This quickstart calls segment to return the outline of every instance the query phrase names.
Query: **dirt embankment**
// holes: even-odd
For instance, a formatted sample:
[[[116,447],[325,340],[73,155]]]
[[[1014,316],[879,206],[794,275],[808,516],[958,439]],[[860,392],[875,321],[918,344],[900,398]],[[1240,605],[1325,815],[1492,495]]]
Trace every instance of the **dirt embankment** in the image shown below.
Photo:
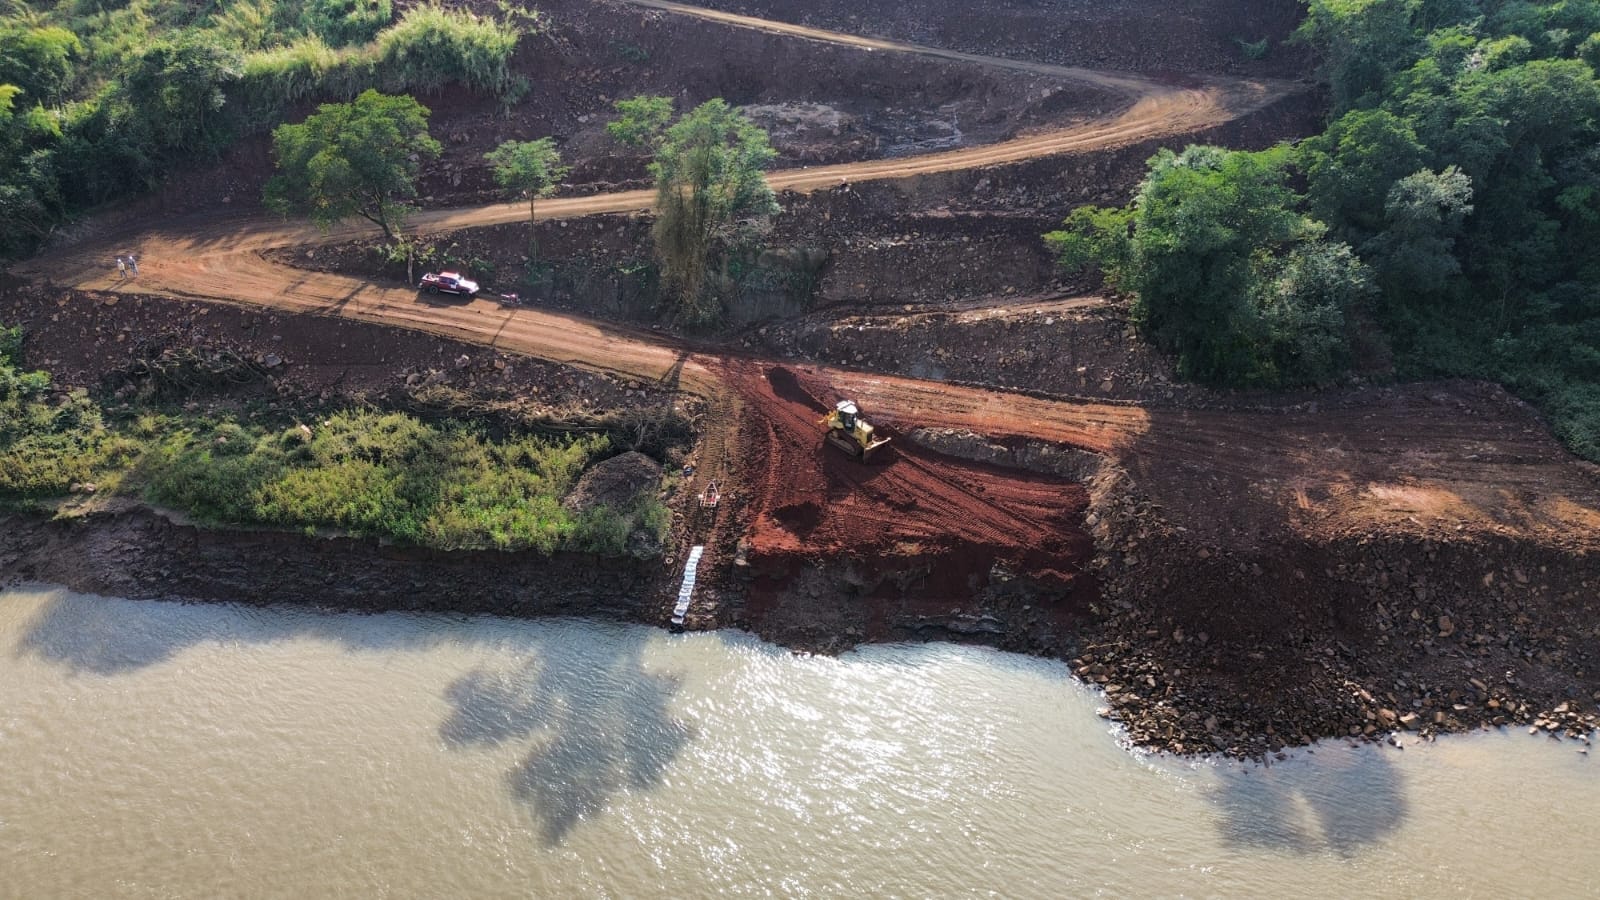
[[[849,0],[698,0],[700,5],[741,14],[987,54],[1074,65],[1153,72],[1211,72],[1296,77],[1309,70],[1309,55],[1304,48],[1286,43],[1303,14],[1302,4],[1291,0],[1205,0],[1178,4],[1123,0],[993,0],[980,4],[941,0],[913,0],[891,4],[863,4]],[[1251,59],[1239,42],[1269,41],[1263,58]]]
[[[559,1],[540,5],[550,17],[550,30],[523,38],[512,67],[533,86],[512,108],[454,85],[418,97],[430,110],[430,130],[444,145],[440,159],[425,165],[419,188],[424,206],[492,202],[501,196],[482,155],[505,141],[553,137],[572,168],[562,194],[588,194],[644,185],[646,160],[609,139],[603,126],[614,117],[613,101],[642,94],[671,95],[682,110],[717,96],[749,109],[751,116],[771,132],[780,167],[790,167],[883,158],[995,142],[1033,128],[1088,118],[1114,109],[1124,101],[1106,91],[1044,75],[1001,71],[970,63],[914,58],[780,36],[621,4]],[[273,166],[268,135],[241,139],[218,164],[176,174],[148,198],[131,203],[124,214],[131,218],[176,214],[221,204],[254,210]],[[295,122],[315,109],[307,103],[284,117]]]
[[[204,529],[177,523],[148,510],[129,508],[55,522],[30,514],[0,515],[0,570],[6,581],[41,581],[65,585],[79,591],[134,598],[222,601],[255,604],[299,604],[360,611],[442,611],[519,616],[592,616],[655,624],[664,623],[675,574],[659,562],[565,554],[546,557],[534,553],[442,552],[384,545],[374,540],[315,537],[289,532]]]
[[[1080,484],[1058,476],[1002,469],[941,454],[899,438],[865,464],[822,442],[817,422],[836,398],[828,383],[786,368],[739,362],[728,366],[727,379],[743,400],[747,412],[739,439],[745,461],[740,484],[751,500],[744,506],[736,576],[743,583],[743,598],[729,605],[724,617],[779,642],[834,650],[867,640],[973,636],[1017,649],[1057,648],[1071,625],[1086,616],[1098,590],[1087,570],[1094,549],[1082,522],[1089,498]]]
[[[494,350],[477,343],[454,341],[417,332],[332,317],[307,317],[171,298],[109,295],[34,287],[0,289],[0,323],[24,329],[26,363],[51,372],[57,384],[115,391],[145,386],[152,363],[175,351],[202,359],[226,354],[250,364],[233,383],[196,382],[190,391],[175,383],[167,393],[213,401],[221,397],[301,403],[391,401],[438,385],[479,403],[515,402],[531,414],[560,418],[671,405],[674,395],[659,385],[617,378]]]
[[[1485,724],[1517,724],[1549,731],[1592,731],[1600,682],[1600,584],[1594,560],[1600,551],[1600,474],[1562,449],[1532,410],[1493,385],[1446,383],[1331,392],[1275,411],[1150,410],[1149,428],[1119,455],[1115,481],[1097,497],[1095,533],[1107,601],[1106,640],[1079,665],[1108,686],[1141,740],[1172,746],[1252,752],[1326,735],[1380,736],[1392,730],[1457,731]]]
[[[1328,736],[1378,737],[1401,730],[1437,733],[1491,725],[1515,725],[1583,737],[1600,723],[1600,634],[1594,554],[1516,537],[1479,533],[1436,540],[1380,528],[1330,541],[1282,531],[1247,549],[1220,547],[1164,517],[1132,479],[1110,487],[1097,506],[1098,572],[1105,584],[1106,607],[1074,665],[1080,675],[1106,686],[1112,709],[1129,724],[1133,740],[1177,750],[1255,754]]]

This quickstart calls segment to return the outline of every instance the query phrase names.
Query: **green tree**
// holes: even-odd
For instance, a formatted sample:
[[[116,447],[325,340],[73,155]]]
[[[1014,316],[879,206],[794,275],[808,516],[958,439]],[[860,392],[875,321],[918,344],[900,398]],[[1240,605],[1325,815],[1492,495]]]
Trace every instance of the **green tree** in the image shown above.
[[[1045,237],[1067,267],[1098,261],[1113,286],[1134,294],[1133,320],[1157,346],[1175,355],[1183,376],[1217,384],[1258,385],[1317,382],[1331,377],[1342,364],[1346,340],[1346,310],[1370,293],[1370,277],[1347,245],[1324,239],[1325,227],[1298,211],[1304,200],[1287,185],[1292,149],[1283,146],[1255,154],[1196,146],[1178,154],[1166,149],[1158,153],[1132,204],[1123,210],[1079,209],[1062,230]]]
[[[73,59],[84,54],[83,44],[73,32],[57,26],[31,27],[15,24],[0,24],[0,83],[10,83],[21,89],[31,103],[55,103],[59,101],[73,74]]]
[[[412,97],[383,95],[370,88],[350,103],[325,104],[300,124],[284,124],[273,131],[273,150],[279,172],[267,184],[265,195],[268,206],[281,212],[303,211],[324,228],[356,215],[375,223],[391,241],[411,209],[406,202],[416,196],[415,182],[422,160],[437,158],[441,145],[427,133],[428,110]]]
[[[1342,238],[1359,243],[1384,228],[1384,204],[1390,188],[1397,180],[1417,171],[1424,164],[1425,150],[1411,126],[1403,119],[1386,110],[1353,110],[1335,121],[1325,133],[1308,139],[1300,145],[1300,164],[1306,175],[1311,210],[1319,220],[1329,223]]]
[[[1389,296],[1399,299],[1432,296],[1443,291],[1449,279],[1462,271],[1454,252],[1455,241],[1467,216],[1473,211],[1471,179],[1452,165],[1440,173],[1424,170],[1397,181],[1389,193],[1385,204],[1386,228],[1362,248],[1362,253],[1376,268]]]
[[[705,322],[716,316],[729,280],[729,266],[735,257],[752,246],[779,207],[763,172],[775,156],[766,133],[721,99],[708,100],[663,129],[672,107],[666,98],[637,98],[617,104],[621,116],[609,131],[620,139],[654,148],[654,159],[649,168],[657,185],[656,218],[651,232],[666,282],[678,297],[680,314],[690,321]],[[713,271],[720,276],[714,286],[707,275]]]
[[[550,138],[524,142],[505,141],[484,157],[494,168],[496,181],[511,197],[528,200],[530,220],[530,255],[537,257],[535,201],[552,195],[559,183],[570,171],[570,167],[562,165],[559,152]]]
[[[148,134],[154,153],[214,151],[226,140],[228,124],[220,114],[225,102],[225,89],[240,77],[241,65],[237,55],[210,38],[195,32],[185,32],[175,39],[157,43],[140,54],[123,81],[123,91],[133,111],[133,123]]]

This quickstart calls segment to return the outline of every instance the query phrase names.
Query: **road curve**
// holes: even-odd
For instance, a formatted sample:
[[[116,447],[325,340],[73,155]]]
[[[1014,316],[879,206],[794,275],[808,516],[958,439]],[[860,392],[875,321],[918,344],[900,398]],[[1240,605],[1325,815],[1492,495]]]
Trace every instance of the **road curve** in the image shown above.
[[[107,260],[120,251],[137,249],[144,263],[137,287],[142,292],[269,306],[301,312],[345,315],[468,338],[485,321],[504,323],[494,331],[500,344],[559,362],[650,378],[678,368],[687,388],[710,389],[694,368],[677,367],[679,352],[649,333],[547,312],[503,309],[482,303],[450,308],[419,306],[414,292],[338,276],[314,275],[267,261],[261,250],[347,241],[370,233],[364,222],[325,230],[259,215],[209,215],[176,219],[150,229],[115,236],[43,256],[20,267],[19,271],[79,289],[118,291],[131,289],[117,280]],[[1176,87],[1144,76],[982,56],[767,21],[658,0],[622,0],[629,5],[802,39],[1029,72],[1092,85],[1128,99],[1126,107],[1110,115],[993,144],[917,156],[775,171],[768,177],[775,190],[809,192],[851,182],[904,178],[1004,164],[1061,154],[1104,150],[1166,136],[1189,133],[1246,115],[1299,89],[1294,84],[1217,78],[1203,81],[1199,87]],[[422,235],[525,221],[528,209],[521,202],[425,211],[412,218],[411,228]],[[550,199],[538,204],[539,219],[563,219],[650,209],[653,191],[636,190],[599,195]]]
[[[1425,409],[1426,427],[1419,427],[1418,409],[1378,409],[1332,418],[1149,410],[1127,405],[1067,402],[824,367],[806,367],[805,376],[824,391],[858,396],[883,419],[901,427],[944,427],[1060,442],[1111,455],[1147,477],[1143,484],[1160,501],[1163,467],[1193,472],[1199,488],[1172,482],[1167,495],[1176,505],[1229,507],[1245,496],[1280,511],[1279,520],[1324,534],[1347,533],[1373,524],[1427,530],[1462,521],[1486,530],[1553,535],[1600,532],[1600,492],[1593,477],[1545,436],[1518,439],[1494,422],[1450,416],[1450,409]],[[336,315],[425,331],[593,370],[662,382],[721,402],[738,403],[730,386],[764,363],[691,352],[648,331],[553,312],[513,307],[482,299],[467,303],[424,304],[412,289],[293,269],[265,259],[263,250],[349,240],[368,231],[354,226],[326,231],[264,217],[209,214],[54,252],[19,267],[19,272],[82,290],[153,294],[269,307],[295,313]],[[622,0],[636,6],[799,38],[1033,72],[1097,85],[1128,99],[1125,108],[1102,118],[989,145],[934,154],[774,172],[768,178],[777,190],[812,191],[850,182],[911,177],[1105,149],[1202,130],[1260,109],[1298,88],[1285,83],[1208,77],[1183,88],[1129,73],[1111,73],[987,57],[770,22],[658,0]],[[422,212],[412,223],[426,234],[525,220],[522,203]],[[538,216],[553,219],[648,209],[652,191],[544,200]],[[110,264],[113,254],[132,248],[141,252],[141,274],[136,282],[119,283]],[[1482,451],[1516,441],[1511,463]],[[1197,528],[1229,522],[1221,513],[1189,523]]]

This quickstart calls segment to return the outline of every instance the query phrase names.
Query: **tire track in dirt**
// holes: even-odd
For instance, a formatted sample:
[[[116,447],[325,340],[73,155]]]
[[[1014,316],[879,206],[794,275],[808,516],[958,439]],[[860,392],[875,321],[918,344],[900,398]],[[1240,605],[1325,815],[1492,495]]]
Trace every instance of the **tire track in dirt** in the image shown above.
[[[1004,470],[946,458],[908,442],[894,443],[870,463],[862,463],[823,442],[817,422],[832,397],[831,386],[812,377],[803,381],[788,367],[743,361],[726,364],[724,373],[730,387],[761,411],[746,449],[760,466],[747,541],[752,566],[766,578],[757,593],[775,593],[805,564],[847,560],[865,580],[932,566],[938,575],[924,581],[925,601],[937,605],[968,597],[989,582],[996,568],[1024,573],[1064,591],[1093,590],[1084,569],[1094,550],[1081,522],[1089,500],[1083,486],[1062,479]]]
[[[1122,460],[1151,493],[1188,527],[1249,535],[1281,524],[1328,535],[1377,526],[1426,531],[1443,523],[1595,543],[1600,524],[1600,496],[1592,470],[1575,462],[1542,430],[1529,434],[1527,414],[1505,417],[1463,415],[1448,402],[1305,415],[1164,411],[1129,405],[1067,402],[823,367],[806,367],[802,377],[819,395],[856,397],[876,420],[901,428],[940,427],[1068,444]],[[257,216],[213,214],[182,219],[46,255],[19,267],[18,272],[83,290],[148,293],[255,305],[301,313],[345,316],[472,341],[597,371],[666,382],[711,400],[713,409],[735,409],[740,396],[772,444],[823,449],[815,423],[774,402],[768,389],[735,370],[746,363],[694,352],[643,330],[488,301],[427,303],[414,290],[292,269],[264,259],[264,249],[350,240],[366,232],[356,225],[322,230]],[[1289,84],[1208,78],[1184,88],[1137,76],[982,57],[732,16],[653,0],[632,0],[634,5],[876,51],[919,54],[1086,80],[1129,97],[1128,108],[1101,119],[990,145],[927,155],[770,173],[774,187],[807,192],[849,181],[901,178],[1104,148],[1197,130],[1246,114],[1300,88]],[[1034,487],[1001,499],[982,478],[984,504],[947,485],[967,483],[973,470],[900,446],[906,475],[815,469],[835,496],[857,492],[902,503],[891,512],[842,503],[840,511],[912,534],[926,522],[977,543],[1041,525],[1030,512]],[[498,205],[422,212],[414,223],[424,233],[525,220],[525,205]],[[654,197],[649,191],[544,200],[540,219],[648,209]],[[119,283],[109,262],[114,253],[139,251],[143,272],[135,282]],[[767,488],[776,496],[804,480],[770,475]],[[915,497],[926,518],[905,501]]]

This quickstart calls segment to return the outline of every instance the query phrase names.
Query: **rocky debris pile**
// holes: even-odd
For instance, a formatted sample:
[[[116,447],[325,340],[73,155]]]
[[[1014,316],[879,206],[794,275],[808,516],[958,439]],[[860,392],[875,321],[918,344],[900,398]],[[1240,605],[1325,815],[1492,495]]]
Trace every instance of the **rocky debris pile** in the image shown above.
[[[787,357],[960,383],[1095,400],[1136,400],[1146,403],[1205,405],[1214,392],[1176,380],[1170,362],[1149,348],[1128,326],[1121,305],[1111,304],[1068,310],[1055,309],[1032,298],[1003,293],[975,310],[928,311],[910,304],[897,313],[843,316],[821,312],[801,319],[764,326],[754,336],[764,347]]]
[[[1014,441],[1002,444],[971,432],[945,428],[936,429],[918,428],[907,434],[907,439],[935,451],[960,458],[1059,476],[1080,483],[1085,483],[1098,476],[1107,460],[1098,454],[1067,446],[1035,441]]]
[[[602,506],[617,511],[633,508],[644,495],[659,488],[662,477],[662,468],[659,463],[642,453],[630,451],[595,464],[582,475],[564,502],[565,507],[582,513]]]
[[[1107,689],[1107,716],[1123,721],[1133,742],[1176,752],[1215,752],[1252,757],[1328,737],[1386,740],[1408,731],[1424,738],[1483,727],[1519,727],[1589,743],[1600,724],[1600,631],[1594,611],[1596,580],[1579,558],[1552,553],[1535,566],[1538,551],[1517,544],[1463,536],[1448,544],[1426,539],[1368,535],[1356,540],[1317,545],[1285,537],[1251,553],[1202,546],[1174,527],[1119,474],[1102,475],[1089,521],[1098,551],[1095,565],[1104,593],[1101,615],[1072,667],[1079,675]]]
[[[959,639],[963,629],[1025,637],[1025,649],[1069,659],[1076,675],[1106,690],[1105,716],[1123,723],[1132,744],[1166,751],[1254,757],[1329,738],[1398,742],[1403,733],[1421,738],[1484,727],[1527,727],[1531,732],[1577,739],[1586,753],[1600,722],[1600,622],[1595,606],[1600,581],[1577,555],[1462,535],[1449,542],[1373,534],[1324,544],[1282,535],[1248,551],[1207,545],[1172,523],[1119,466],[1090,453],[1033,442],[996,442],[971,433],[919,428],[906,438],[952,456],[1070,477],[1090,487],[1091,505],[1083,520],[1095,541],[1094,573],[1102,589],[1087,621],[1053,629],[1078,641],[1050,641],[1051,628],[1019,631],[1037,606],[1008,607],[989,622],[928,619],[922,631]]]
[[[857,117],[834,106],[816,102],[793,101],[780,103],[751,104],[740,108],[747,117],[767,131],[774,147],[785,160],[809,164],[825,164],[848,161],[868,157],[877,150],[880,142],[878,137],[862,129]]]

